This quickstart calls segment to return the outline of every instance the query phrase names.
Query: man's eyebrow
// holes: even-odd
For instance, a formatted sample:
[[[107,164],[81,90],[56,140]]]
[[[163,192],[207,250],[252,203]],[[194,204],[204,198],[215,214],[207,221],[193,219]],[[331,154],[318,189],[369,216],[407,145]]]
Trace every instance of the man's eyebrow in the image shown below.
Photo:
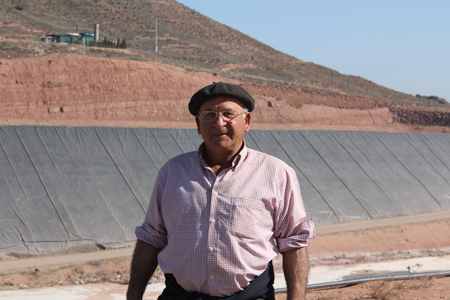
[[[232,108],[226,108],[222,110],[220,110],[220,112],[229,111],[227,112],[232,111],[236,111],[236,109]],[[216,110],[210,109],[206,109],[203,111],[213,111],[217,112]]]

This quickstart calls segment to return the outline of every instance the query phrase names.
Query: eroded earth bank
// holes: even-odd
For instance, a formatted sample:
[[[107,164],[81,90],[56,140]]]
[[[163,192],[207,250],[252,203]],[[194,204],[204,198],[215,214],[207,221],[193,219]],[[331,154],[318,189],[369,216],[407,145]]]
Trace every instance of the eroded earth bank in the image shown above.
[[[430,132],[448,132],[449,113],[422,109],[403,107],[398,108],[396,122],[394,105],[382,100],[357,97],[342,93],[322,94],[318,92],[301,90],[278,85],[245,82],[224,78],[217,74],[185,69],[150,61],[119,60],[84,56],[72,56],[54,54],[43,57],[24,59],[0,59],[0,123],[4,125],[51,125],[84,126],[158,127],[191,128],[195,126],[193,119],[187,112],[187,104],[192,94],[205,85],[219,81],[225,81],[241,85],[253,95],[256,101],[256,109],[252,115],[252,129],[309,129]]]

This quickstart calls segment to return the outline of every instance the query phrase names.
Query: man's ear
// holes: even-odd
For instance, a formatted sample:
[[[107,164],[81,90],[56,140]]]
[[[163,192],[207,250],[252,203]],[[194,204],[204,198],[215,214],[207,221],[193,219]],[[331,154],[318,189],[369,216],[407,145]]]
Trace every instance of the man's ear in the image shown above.
[[[197,130],[198,134],[201,134],[200,129],[200,121],[198,116],[199,115],[195,116],[195,120],[197,125]]]
[[[251,113],[249,112],[247,112],[245,116],[245,125],[246,127],[245,132],[248,132],[250,129],[251,117]]]

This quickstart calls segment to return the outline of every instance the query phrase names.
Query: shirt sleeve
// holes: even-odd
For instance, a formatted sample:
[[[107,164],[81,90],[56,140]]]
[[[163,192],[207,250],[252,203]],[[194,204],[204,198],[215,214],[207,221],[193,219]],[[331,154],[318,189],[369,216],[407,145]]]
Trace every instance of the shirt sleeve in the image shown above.
[[[306,214],[297,177],[294,170],[287,165],[285,170],[279,171],[276,177],[278,181],[279,195],[279,200],[278,208],[275,214],[275,237],[277,241],[277,245],[281,253],[298,248],[306,247],[308,240],[313,238],[316,236],[314,223],[306,218]]]
[[[151,197],[149,203],[146,215],[145,220],[141,226],[136,227],[135,233],[137,238],[153,246],[158,249],[163,249],[167,244],[167,232],[163,221],[161,208],[161,204],[163,195],[164,187],[165,168],[162,168],[158,174]]]

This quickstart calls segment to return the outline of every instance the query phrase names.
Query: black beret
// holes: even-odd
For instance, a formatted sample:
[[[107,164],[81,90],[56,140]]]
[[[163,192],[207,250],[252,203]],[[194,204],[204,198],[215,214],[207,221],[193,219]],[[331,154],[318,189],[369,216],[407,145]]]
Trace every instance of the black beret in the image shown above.
[[[189,111],[192,115],[196,116],[202,104],[208,100],[221,96],[225,96],[233,98],[242,102],[249,112],[253,111],[255,105],[255,101],[249,93],[242,88],[236,85],[231,84],[222,82],[218,82],[207,86],[201,89],[194,94],[191,99],[189,103]]]

